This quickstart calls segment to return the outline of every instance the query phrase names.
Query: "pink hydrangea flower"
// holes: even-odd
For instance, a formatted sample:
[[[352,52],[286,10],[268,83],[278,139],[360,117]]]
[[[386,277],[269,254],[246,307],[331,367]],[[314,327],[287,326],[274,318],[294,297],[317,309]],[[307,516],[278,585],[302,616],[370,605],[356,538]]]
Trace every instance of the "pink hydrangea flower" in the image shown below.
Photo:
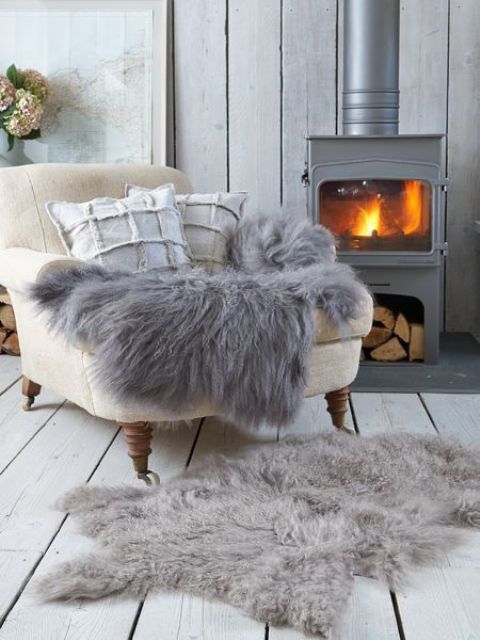
[[[48,84],[46,78],[39,72],[33,69],[26,69],[20,71],[23,78],[23,87],[34,95],[43,103],[46,99],[48,95]]]
[[[15,109],[8,118],[5,124],[6,131],[12,135],[18,137],[22,137],[39,128],[44,109],[39,98],[29,91],[22,89],[16,90],[15,101]]]
[[[16,90],[14,86],[6,76],[0,74],[0,112],[2,112],[9,108],[13,103],[15,98]]]

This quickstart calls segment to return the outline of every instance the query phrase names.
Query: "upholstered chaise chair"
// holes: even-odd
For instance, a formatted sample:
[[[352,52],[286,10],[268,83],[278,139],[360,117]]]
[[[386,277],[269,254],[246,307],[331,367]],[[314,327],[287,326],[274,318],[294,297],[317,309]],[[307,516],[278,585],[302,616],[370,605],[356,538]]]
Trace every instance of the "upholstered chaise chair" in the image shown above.
[[[147,469],[152,431],[149,422],[188,419],[216,414],[216,410],[206,402],[188,414],[179,407],[176,415],[133,403],[119,404],[111,399],[95,381],[93,374],[94,354],[81,351],[48,331],[45,320],[41,318],[26,294],[28,285],[47,272],[70,265],[77,265],[79,261],[66,255],[61,241],[45,210],[45,202],[52,200],[80,202],[103,196],[123,197],[125,183],[139,184],[153,188],[168,182],[173,183],[178,194],[192,191],[187,178],[178,170],[153,166],[115,165],[84,165],[39,164],[0,169],[0,281],[9,291],[15,311],[22,357],[24,408],[28,410],[44,386],[82,407],[92,415],[116,421],[123,427],[130,455],[138,476],[150,484],[159,478]],[[366,294],[364,315],[350,325],[350,335],[342,339],[321,310],[317,311],[317,328],[315,344],[311,353],[308,384],[305,395],[326,394],[327,406],[337,429],[343,429],[349,393],[348,386],[354,379],[358,368],[362,337],[369,332],[372,319],[372,301]]]

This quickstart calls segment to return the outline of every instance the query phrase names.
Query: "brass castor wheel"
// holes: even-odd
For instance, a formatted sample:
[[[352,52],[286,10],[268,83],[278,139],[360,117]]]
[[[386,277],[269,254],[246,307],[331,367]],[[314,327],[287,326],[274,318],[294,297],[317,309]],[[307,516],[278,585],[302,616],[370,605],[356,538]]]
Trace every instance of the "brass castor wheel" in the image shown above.
[[[149,470],[144,473],[138,473],[137,475],[138,479],[143,480],[147,486],[151,487],[160,486],[160,478],[158,474]]]
[[[23,410],[26,411],[30,411],[31,408],[34,403],[36,397],[32,396],[24,396],[22,400],[22,404],[21,405]]]
[[[338,430],[352,436],[356,436],[357,434],[354,428],[353,428],[345,426]]]

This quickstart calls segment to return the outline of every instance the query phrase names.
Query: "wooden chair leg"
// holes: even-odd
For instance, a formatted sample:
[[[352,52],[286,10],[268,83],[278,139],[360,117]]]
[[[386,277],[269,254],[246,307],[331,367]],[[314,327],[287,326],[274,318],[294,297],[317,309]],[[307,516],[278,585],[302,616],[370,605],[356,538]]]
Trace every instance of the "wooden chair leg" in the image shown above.
[[[352,433],[352,430],[345,426],[345,415],[347,412],[348,406],[348,402],[350,395],[350,391],[348,387],[345,387],[341,389],[327,393],[325,396],[327,403],[327,411],[330,413],[333,424],[338,430],[345,431]]]
[[[23,398],[22,403],[22,407],[25,411],[29,411],[34,403],[35,397],[39,395],[42,387],[38,384],[32,381],[25,376],[23,376],[22,385],[22,392]]]
[[[160,481],[158,475],[148,469],[148,457],[151,452],[152,426],[147,422],[142,422],[124,423],[119,423],[123,430],[123,433],[127,443],[128,449],[128,454],[131,459],[138,478],[144,480],[148,486],[158,485]]]

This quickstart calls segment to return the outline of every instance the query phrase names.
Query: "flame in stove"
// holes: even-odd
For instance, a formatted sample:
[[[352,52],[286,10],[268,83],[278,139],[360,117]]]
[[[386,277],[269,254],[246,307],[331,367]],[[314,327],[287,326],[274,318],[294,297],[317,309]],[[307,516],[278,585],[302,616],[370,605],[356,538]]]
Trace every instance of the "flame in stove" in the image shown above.
[[[360,214],[357,219],[354,227],[352,230],[353,235],[360,236],[372,236],[374,231],[379,232],[380,230],[381,216],[381,204],[379,199],[373,196],[367,203],[365,208],[361,207],[359,208]]]
[[[421,182],[417,180],[409,180],[405,182],[405,222],[403,226],[403,231],[405,235],[412,234],[419,230],[422,218],[422,189]]]
[[[389,215],[389,206],[380,195],[370,197],[363,207],[357,207],[358,214],[350,232],[355,236],[370,237],[376,233],[381,236],[397,235],[400,231],[403,235],[415,234],[421,230],[422,218],[422,182],[417,180],[405,180],[403,192],[398,201],[401,207],[401,213],[394,222]]]

